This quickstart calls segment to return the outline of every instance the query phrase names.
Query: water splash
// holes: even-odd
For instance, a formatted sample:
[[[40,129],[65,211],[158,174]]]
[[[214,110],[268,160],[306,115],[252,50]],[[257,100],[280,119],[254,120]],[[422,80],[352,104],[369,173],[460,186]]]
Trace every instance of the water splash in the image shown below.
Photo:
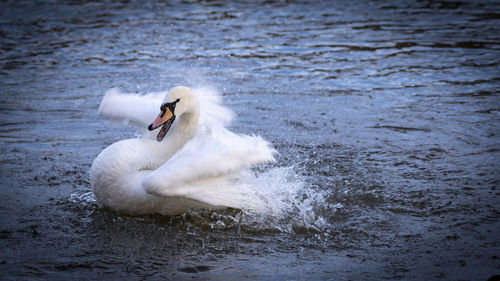
[[[343,206],[338,204],[334,205],[327,202],[328,192],[315,189],[307,185],[303,176],[297,174],[292,167],[275,167],[258,175],[253,198],[258,202],[261,207],[259,210],[244,209],[240,223],[246,226],[250,226],[255,229],[273,229],[286,233],[307,232],[311,231],[324,232],[329,230],[331,226],[325,218],[320,214],[320,210],[328,208],[334,211]]]
[[[272,233],[276,232],[294,234],[312,234],[327,237],[333,229],[327,218],[323,216],[327,209],[330,215],[343,207],[341,203],[333,204],[327,201],[331,194],[316,187],[307,185],[304,176],[298,174],[293,167],[275,167],[256,173],[243,173],[238,176],[239,188],[245,188],[247,207],[240,210],[229,209],[216,211],[198,210],[192,210],[178,217],[178,223],[186,224],[187,228],[195,228],[224,230],[231,231],[235,230],[253,233]]]
[[[83,207],[93,206],[97,205],[97,204],[96,200],[92,191],[88,191],[83,193],[75,192],[70,195],[69,202],[76,205]]]
[[[331,225],[321,213],[328,208],[330,213],[344,207],[340,204],[333,204],[326,201],[329,196],[328,191],[323,191],[306,184],[305,178],[296,172],[293,167],[274,167],[260,173],[249,173],[239,180],[245,181],[247,189],[250,208],[244,208],[240,210],[220,210],[216,211],[202,210],[191,210],[183,214],[162,220],[166,223],[180,226],[185,224],[188,229],[214,229],[230,231],[237,230],[251,232],[311,233],[328,235],[332,229]],[[92,191],[85,192],[75,192],[70,195],[69,203],[90,213],[99,208]]]

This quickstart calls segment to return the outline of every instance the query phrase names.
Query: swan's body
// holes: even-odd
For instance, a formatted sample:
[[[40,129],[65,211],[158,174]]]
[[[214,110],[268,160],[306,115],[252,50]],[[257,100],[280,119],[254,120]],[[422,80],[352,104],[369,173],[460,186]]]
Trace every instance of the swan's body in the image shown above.
[[[204,91],[196,96],[191,89],[184,87],[176,87],[167,93],[144,95],[122,94],[114,90],[108,92],[101,103],[98,113],[105,118],[124,121],[139,125],[144,128],[155,119],[160,105],[162,112],[149,128],[154,132],[147,133],[141,138],[123,140],[115,143],[103,150],[93,162],[90,172],[91,182],[96,199],[102,205],[117,211],[133,214],[143,214],[150,213],[173,214],[181,213],[189,209],[207,208],[214,209],[227,207],[240,208],[252,208],[248,186],[248,183],[241,181],[241,177],[251,165],[274,160],[273,151],[261,137],[236,135],[223,127],[231,120],[232,112],[219,105],[217,94]],[[166,96],[162,104],[162,95]]]

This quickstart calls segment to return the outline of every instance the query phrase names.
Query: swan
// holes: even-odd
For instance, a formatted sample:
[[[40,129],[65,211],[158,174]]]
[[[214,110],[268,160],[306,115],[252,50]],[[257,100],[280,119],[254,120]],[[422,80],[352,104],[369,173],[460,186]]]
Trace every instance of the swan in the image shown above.
[[[182,213],[189,209],[258,208],[252,205],[252,183],[247,181],[251,173],[248,169],[253,165],[274,161],[275,150],[259,136],[239,135],[226,129],[232,118],[232,112],[220,104],[220,97],[216,92],[204,89],[195,90],[178,85],[167,92],[143,95],[122,93],[116,89],[109,90],[105,95],[98,109],[98,114],[104,118],[138,126],[146,132],[140,137],[122,140],[112,144],[104,149],[93,162],[90,169],[90,181],[96,201],[102,206],[116,211],[134,215],[158,213],[166,215],[173,215]]]

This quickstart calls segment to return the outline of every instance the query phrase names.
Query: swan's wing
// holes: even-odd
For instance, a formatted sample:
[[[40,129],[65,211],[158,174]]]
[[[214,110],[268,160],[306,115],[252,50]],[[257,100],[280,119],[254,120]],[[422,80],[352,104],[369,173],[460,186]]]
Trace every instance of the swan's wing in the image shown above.
[[[240,209],[247,209],[258,210],[262,209],[260,201],[255,199],[255,192],[253,188],[253,184],[256,184],[256,177],[248,171],[243,171],[243,172],[233,174],[223,178],[216,178],[197,181],[183,186],[179,188],[181,191],[178,196],[194,200],[216,207],[228,207]]]
[[[197,88],[193,90],[197,97],[199,103],[200,113],[200,118],[199,123],[201,127],[227,126],[232,121],[234,114],[231,110],[222,106],[222,100],[220,94],[216,90],[209,88]]]
[[[160,111],[160,107],[165,93],[152,93],[144,95],[137,94],[121,93],[118,89],[114,88],[107,91],[99,107],[98,112],[100,116],[109,120],[121,122],[121,123],[135,125],[144,128],[153,121]]]
[[[118,89],[114,88],[107,91],[99,107],[98,112],[100,116],[106,119],[123,123],[127,125],[129,124],[138,126],[143,128],[151,123],[160,112],[160,107],[166,92],[151,93],[143,95],[139,94],[121,93]],[[198,88],[193,90],[196,94],[200,105],[200,125],[205,127],[222,126],[228,125],[231,121],[234,115],[232,111],[222,106],[222,102],[220,94],[215,90],[208,88]]]
[[[182,196],[194,199],[211,204],[208,198],[204,199],[202,195],[195,188],[189,185],[194,182],[212,179],[220,176],[224,176],[259,163],[274,161],[274,156],[275,150],[269,147],[268,143],[258,136],[241,136],[228,131],[221,127],[218,131],[200,132],[166,163],[157,169],[144,179],[142,183],[146,191],[153,194],[165,196]]]

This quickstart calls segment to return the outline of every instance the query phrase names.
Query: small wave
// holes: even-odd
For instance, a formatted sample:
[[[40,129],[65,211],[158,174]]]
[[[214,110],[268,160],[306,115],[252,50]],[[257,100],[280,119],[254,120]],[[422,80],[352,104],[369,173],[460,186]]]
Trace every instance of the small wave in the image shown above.
[[[79,193],[72,193],[70,196],[69,201],[74,204],[82,207],[86,207],[92,205],[96,205],[96,201],[94,195],[92,191],[87,191],[89,192]]]

